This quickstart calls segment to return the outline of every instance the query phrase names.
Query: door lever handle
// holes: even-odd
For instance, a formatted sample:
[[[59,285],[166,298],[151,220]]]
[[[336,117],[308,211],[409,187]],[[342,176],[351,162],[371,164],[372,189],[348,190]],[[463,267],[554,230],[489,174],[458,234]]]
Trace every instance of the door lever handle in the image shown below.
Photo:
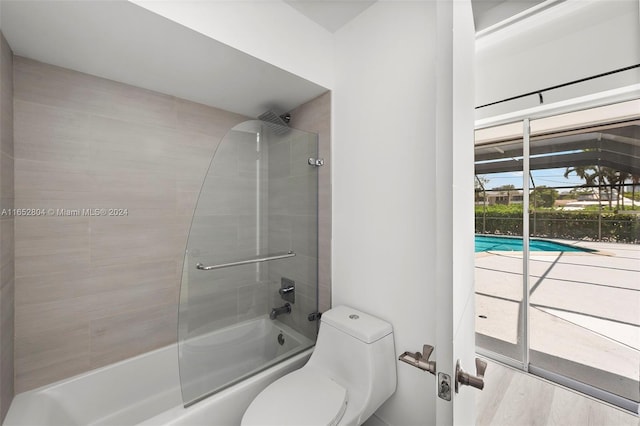
[[[428,361],[434,349],[434,347],[430,345],[423,345],[423,353],[417,352],[414,353],[410,352],[405,352],[399,356],[399,360],[422,370],[427,371],[435,375],[436,367],[436,361]]]
[[[470,386],[482,390],[484,387],[484,376],[487,366],[486,362],[478,358],[475,359],[476,369],[476,376],[464,371],[460,366],[460,360],[458,360],[456,364],[455,383],[455,392],[458,393],[459,391],[459,386],[464,385]]]

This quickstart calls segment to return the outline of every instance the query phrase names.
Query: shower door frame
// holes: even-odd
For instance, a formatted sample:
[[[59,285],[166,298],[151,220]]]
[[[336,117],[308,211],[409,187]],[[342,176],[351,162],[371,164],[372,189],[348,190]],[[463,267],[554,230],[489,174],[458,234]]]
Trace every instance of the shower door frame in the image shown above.
[[[476,346],[476,352],[481,355],[520,370],[543,378],[637,414],[640,412],[640,403],[615,394],[569,377],[531,364],[530,359],[529,266],[529,243],[530,239],[529,228],[529,205],[528,200],[530,167],[529,162],[530,138],[530,125],[532,121],[578,111],[640,99],[640,84],[634,85],[547,105],[542,105],[524,110],[483,119],[475,120],[475,131],[508,124],[522,123],[523,129],[522,137],[523,141],[523,209],[522,224],[523,258],[522,341],[522,361],[510,357],[481,347]]]

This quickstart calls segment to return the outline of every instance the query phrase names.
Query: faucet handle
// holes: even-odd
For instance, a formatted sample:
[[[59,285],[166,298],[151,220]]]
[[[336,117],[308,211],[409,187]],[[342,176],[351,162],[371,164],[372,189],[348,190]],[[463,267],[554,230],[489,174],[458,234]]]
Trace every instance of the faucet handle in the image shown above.
[[[295,288],[292,284],[291,286],[283,287],[278,290],[278,291],[280,295],[284,295],[288,293],[292,292],[296,289]]]
[[[295,281],[284,277],[281,277],[281,284],[278,292],[282,299],[286,301],[291,303],[295,303]]]

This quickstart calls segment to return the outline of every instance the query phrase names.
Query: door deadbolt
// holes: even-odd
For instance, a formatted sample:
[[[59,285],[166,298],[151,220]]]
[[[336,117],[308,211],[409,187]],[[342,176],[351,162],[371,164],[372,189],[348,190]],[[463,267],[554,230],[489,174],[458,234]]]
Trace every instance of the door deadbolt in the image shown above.
[[[475,359],[476,369],[476,376],[466,372],[460,367],[460,360],[457,360],[456,366],[455,379],[455,392],[458,393],[460,385],[465,385],[474,387],[481,390],[484,388],[484,376],[487,366],[486,362],[478,358]]]

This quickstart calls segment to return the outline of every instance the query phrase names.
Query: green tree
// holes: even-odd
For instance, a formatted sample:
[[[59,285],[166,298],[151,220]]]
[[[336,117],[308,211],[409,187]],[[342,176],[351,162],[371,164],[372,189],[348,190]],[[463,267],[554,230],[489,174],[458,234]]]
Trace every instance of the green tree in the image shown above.
[[[608,167],[599,167],[602,182],[607,185],[607,190],[609,205],[609,209],[613,208],[612,201],[613,203],[614,191],[618,185],[619,177],[619,172],[612,168]],[[619,197],[615,197],[617,198],[617,207],[619,207]]]
[[[486,178],[487,177],[475,175],[474,183],[475,185],[475,189],[478,190],[483,190],[487,187],[486,186],[490,181],[490,179]]]
[[[553,207],[555,202],[558,197],[558,191],[552,188],[545,186],[537,186],[532,192],[531,197],[530,204],[537,207]]]
[[[584,187],[596,184],[598,185],[599,199],[602,200],[602,187],[605,186],[610,210],[613,206],[614,190],[621,194],[626,180],[629,179],[629,174],[610,167],[602,167],[593,165],[585,166],[567,167],[563,177],[568,178],[571,173],[575,173],[579,177],[585,181]],[[616,207],[620,208],[620,196],[616,197]]]
[[[631,174],[630,178],[632,182],[632,209],[635,209],[636,192],[636,188],[640,183],[640,175],[635,174]]]
[[[585,185],[594,185],[599,176],[597,166],[577,166],[575,167],[567,167],[564,174],[564,178],[568,178],[571,173],[575,173],[581,179],[585,180]]]
[[[625,207],[624,204],[625,199],[624,195],[624,191],[625,183],[631,176],[630,174],[626,172],[619,171],[617,172],[618,180],[617,179],[618,187],[618,195],[617,199],[618,205],[621,201],[621,203],[623,211]]]

